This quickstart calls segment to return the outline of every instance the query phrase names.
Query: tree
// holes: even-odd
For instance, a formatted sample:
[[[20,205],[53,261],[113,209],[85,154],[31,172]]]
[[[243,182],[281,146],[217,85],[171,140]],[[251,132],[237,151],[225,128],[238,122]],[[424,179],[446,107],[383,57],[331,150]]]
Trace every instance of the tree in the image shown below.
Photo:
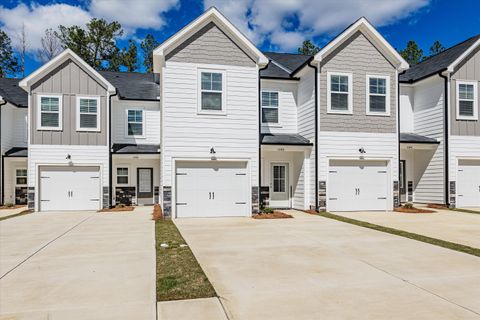
[[[135,43],[131,40],[129,40],[129,46],[127,50],[123,49],[121,55],[122,65],[126,67],[128,72],[132,72],[137,70],[138,68],[137,47]]]
[[[446,49],[445,48],[438,40],[433,43],[433,44],[430,48],[429,55],[432,56],[442,52]]]
[[[305,40],[302,45],[302,47],[298,48],[298,52],[299,54],[308,55],[314,55],[320,51],[320,48],[312,43],[310,40]]]
[[[422,60],[423,54],[423,50],[420,49],[415,41],[411,40],[407,42],[407,46],[405,49],[400,51],[401,56],[411,65],[412,65],[416,64]]]
[[[20,71],[22,75],[22,78],[25,77],[25,59],[29,46],[29,44],[27,40],[27,37],[24,23],[22,23],[22,26],[20,31],[17,35],[18,41],[17,48],[16,48],[20,56]]]
[[[149,73],[153,71],[153,51],[159,44],[157,40],[151,34],[147,34],[145,38],[141,43],[140,46],[142,50],[143,56],[144,57],[143,64],[145,67],[147,72],[149,72]]]
[[[4,31],[0,29],[0,77],[5,78],[3,77],[15,75],[19,71],[19,67],[17,58],[15,57],[11,43],[11,39]]]
[[[103,19],[93,18],[86,26],[86,30],[78,26],[65,27],[61,25],[58,32],[56,30],[55,34],[62,44],[63,48],[69,48],[76,53],[89,64],[96,69],[101,70],[112,70],[116,69],[118,61],[118,56],[121,52],[116,45],[117,39],[123,35],[123,30],[118,22],[114,21],[110,23]]]
[[[54,31],[50,28],[45,30],[45,35],[41,39],[41,44],[42,48],[38,50],[38,53],[37,53],[39,60],[45,63],[49,61],[56,56],[62,51],[62,46],[59,40]]]

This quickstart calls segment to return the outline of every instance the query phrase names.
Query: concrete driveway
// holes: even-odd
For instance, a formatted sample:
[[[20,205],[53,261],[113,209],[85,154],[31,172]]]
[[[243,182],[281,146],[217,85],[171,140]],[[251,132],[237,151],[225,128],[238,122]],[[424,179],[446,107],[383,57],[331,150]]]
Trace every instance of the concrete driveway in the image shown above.
[[[179,219],[175,222],[218,293],[231,319],[437,319],[480,319],[480,259],[470,255],[340,222],[316,216],[298,213],[294,219],[272,220],[255,220],[247,218]]]
[[[0,319],[155,319],[155,269],[154,224],[150,219],[151,207],[127,213],[37,213],[13,218],[0,222]]]

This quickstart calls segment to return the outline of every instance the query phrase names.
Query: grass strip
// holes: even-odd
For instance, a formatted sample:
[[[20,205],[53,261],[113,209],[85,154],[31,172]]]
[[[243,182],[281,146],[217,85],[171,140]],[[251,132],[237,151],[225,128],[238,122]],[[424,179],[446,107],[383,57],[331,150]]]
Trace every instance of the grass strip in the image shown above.
[[[157,281],[156,285],[157,291],[157,301],[165,301],[189,299],[216,297],[217,295],[213,287],[206,276],[192,252],[188,246],[184,246],[186,243],[178,230],[172,220],[158,220],[155,222],[156,240],[156,267]],[[162,247],[161,244],[167,244],[169,247]]]
[[[13,215],[2,217],[1,216],[0,221],[6,220],[12,218],[21,216],[32,213],[34,211],[30,210],[25,210],[21,212]]]
[[[447,241],[413,233],[405,231],[378,225],[337,215],[331,213],[325,212],[315,213],[322,217],[328,218],[351,224],[375,230],[399,236],[423,242],[438,246],[449,249],[461,252],[480,257],[480,249]]]
[[[454,211],[467,213],[476,214],[480,214],[480,212],[478,211],[470,210],[466,209],[452,208],[448,210]]]

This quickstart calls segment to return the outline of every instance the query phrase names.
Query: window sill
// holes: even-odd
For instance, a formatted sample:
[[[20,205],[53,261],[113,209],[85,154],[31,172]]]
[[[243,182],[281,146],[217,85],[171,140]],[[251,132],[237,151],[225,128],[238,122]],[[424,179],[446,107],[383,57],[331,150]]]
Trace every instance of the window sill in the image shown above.
[[[457,115],[456,120],[467,121],[478,121],[478,117],[474,116],[458,116]]]
[[[101,132],[101,130],[99,129],[86,129],[80,128],[75,131],[80,132]]]
[[[369,116],[374,116],[385,117],[389,117],[392,116],[388,113],[379,113],[371,112],[367,112],[366,115]]]
[[[282,128],[283,126],[281,124],[277,123],[262,123],[262,127],[269,128],[267,127],[274,128]]]
[[[43,127],[39,127],[38,129],[37,127],[37,131],[63,131],[63,129],[61,128],[55,128]]]
[[[222,116],[226,116],[226,111],[197,111],[197,115],[207,115]]]
[[[353,112],[351,111],[340,111],[328,110],[327,113],[328,114],[346,115],[353,115]]]

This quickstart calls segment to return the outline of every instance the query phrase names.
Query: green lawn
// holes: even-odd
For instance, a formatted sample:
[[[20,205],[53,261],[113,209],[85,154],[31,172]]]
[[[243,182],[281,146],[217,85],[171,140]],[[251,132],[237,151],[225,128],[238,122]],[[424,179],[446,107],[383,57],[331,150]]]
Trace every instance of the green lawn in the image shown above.
[[[480,212],[472,210],[464,209],[457,208],[453,208],[449,210],[460,212],[469,213],[476,214],[480,214]]]
[[[434,245],[458,251],[480,257],[480,249],[447,241],[429,237],[422,235],[409,232],[392,228],[382,226],[366,222],[345,217],[326,212],[320,212],[316,215],[327,218],[333,219],[363,227],[369,228],[375,230],[388,233],[399,236],[420,241]]]
[[[157,271],[157,301],[163,301],[202,298],[213,297],[217,296],[213,287],[188,246],[184,247],[179,246],[186,243],[177,228],[171,220],[158,220],[155,225],[156,231],[156,249]],[[161,247],[161,244],[168,244],[167,248]]]

